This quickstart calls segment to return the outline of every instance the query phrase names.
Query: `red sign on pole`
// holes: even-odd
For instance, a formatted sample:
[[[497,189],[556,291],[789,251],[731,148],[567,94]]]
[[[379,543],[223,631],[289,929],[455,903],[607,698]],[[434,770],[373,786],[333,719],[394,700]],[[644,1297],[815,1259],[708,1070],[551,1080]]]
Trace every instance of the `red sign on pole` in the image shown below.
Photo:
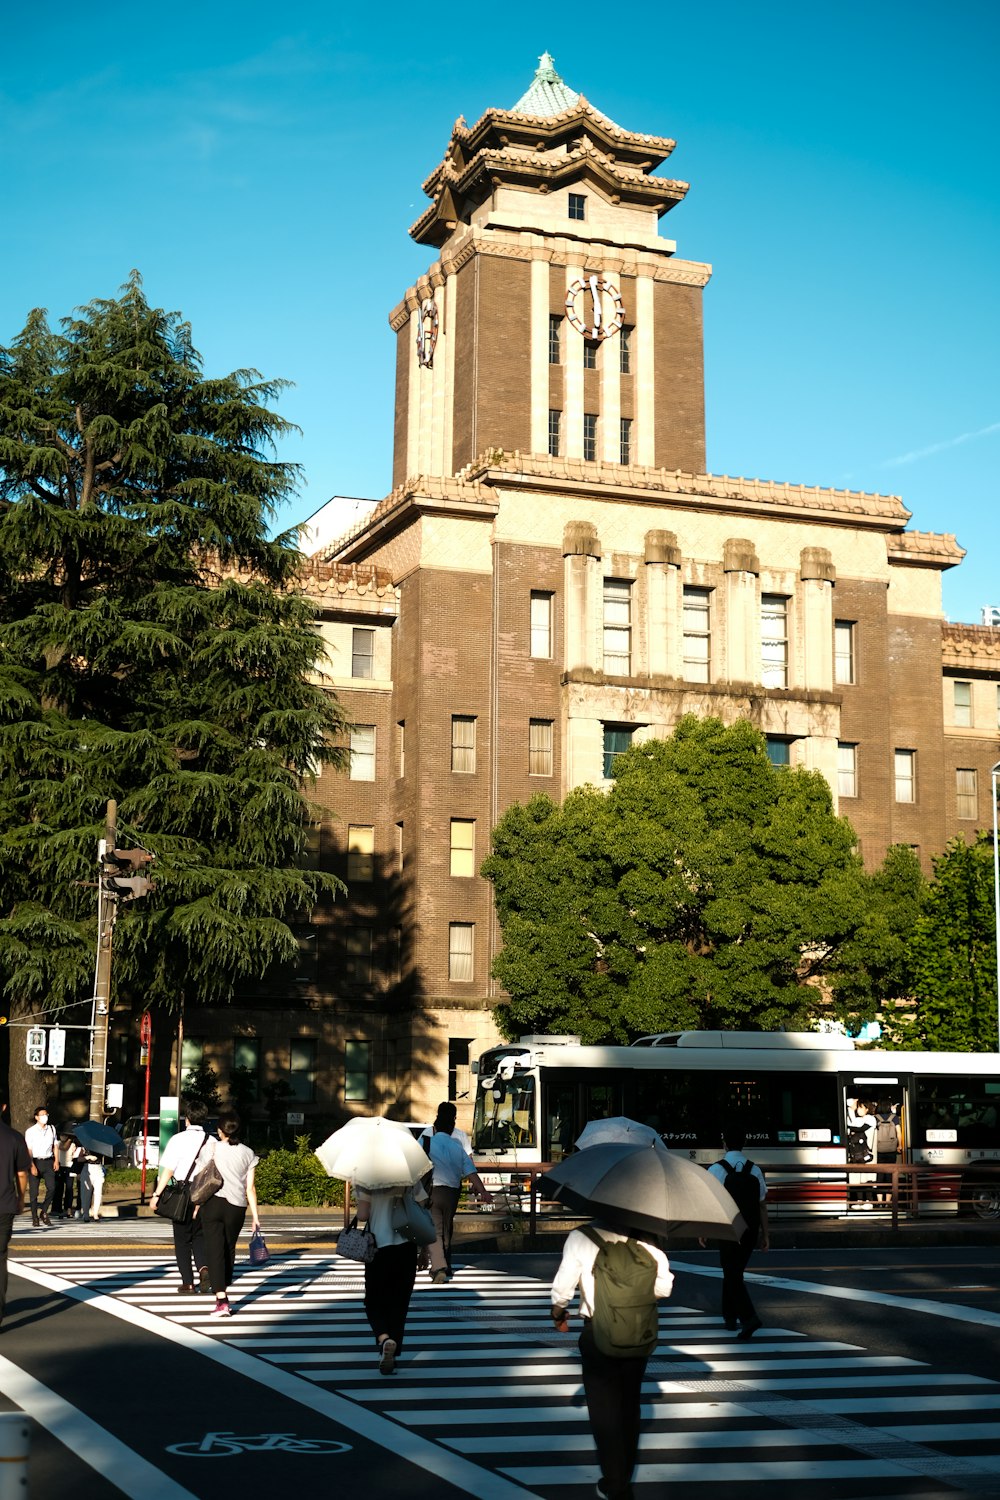
[[[145,1089],[144,1094],[140,1202],[145,1205],[146,1169],[146,1152],[149,1112],[151,1037],[151,1016],[148,1011],[143,1013],[140,1025],[140,1065],[145,1067]]]

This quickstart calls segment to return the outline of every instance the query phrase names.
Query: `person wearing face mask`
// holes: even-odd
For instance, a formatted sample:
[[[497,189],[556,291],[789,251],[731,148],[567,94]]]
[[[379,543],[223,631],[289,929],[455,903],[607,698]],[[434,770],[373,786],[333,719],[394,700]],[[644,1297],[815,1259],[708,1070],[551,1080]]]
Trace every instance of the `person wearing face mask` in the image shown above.
[[[29,1200],[33,1226],[37,1227],[40,1223],[50,1226],[49,1210],[55,1186],[55,1165],[56,1131],[49,1121],[47,1106],[38,1106],[34,1112],[34,1124],[26,1130],[24,1138],[31,1158],[29,1185]],[[45,1191],[41,1208],[38,1204],[39,1180],[44,1181]]]

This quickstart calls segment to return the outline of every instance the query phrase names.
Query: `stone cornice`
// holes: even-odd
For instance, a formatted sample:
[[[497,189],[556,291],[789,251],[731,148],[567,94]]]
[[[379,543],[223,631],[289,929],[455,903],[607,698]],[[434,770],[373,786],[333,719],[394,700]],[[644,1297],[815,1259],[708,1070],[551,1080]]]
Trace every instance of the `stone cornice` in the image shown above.
[[[888,541],[888,556],[890,563],[944,570],[958,564],[966,555],[965,550],[959,546],[954,535],[917,532],[904,532]]]
[[[388,570],[371,564],[348,564],[327,561],[314,557],[309,559],[297,581],[300,587],[312,597],[326,601],[342,599],[347,596],[387,599],[398,599],[398,591]]]
[[[1000,628],[970,624],[945,624],[942,628],[942,651],[943,665],[957,670],[972,672],[979,670],[995,673],[1000,669]]]

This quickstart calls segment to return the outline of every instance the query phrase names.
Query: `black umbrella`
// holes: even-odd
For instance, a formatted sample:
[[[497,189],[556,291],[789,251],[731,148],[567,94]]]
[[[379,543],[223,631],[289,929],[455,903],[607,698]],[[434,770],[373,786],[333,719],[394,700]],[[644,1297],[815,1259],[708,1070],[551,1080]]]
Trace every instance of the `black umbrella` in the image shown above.
[[[83,1149],[90,1154],[106,1157],[112,1159],[116,1156],[124,1154],[126,1149],[122,1138],[116,1130],[105,1124],[89,1120],[73,1126],[71,1132]]]
[[[706,1170],[693,1162],[650,1145],[611,1143],[588,1147],[568,1157],[538,1180],[542,1197],[554,1199],[622,1231],[664,1235],[678,1232],[712,1239],[739,1240],[746,1227],[735,1202],[723,1185]]]

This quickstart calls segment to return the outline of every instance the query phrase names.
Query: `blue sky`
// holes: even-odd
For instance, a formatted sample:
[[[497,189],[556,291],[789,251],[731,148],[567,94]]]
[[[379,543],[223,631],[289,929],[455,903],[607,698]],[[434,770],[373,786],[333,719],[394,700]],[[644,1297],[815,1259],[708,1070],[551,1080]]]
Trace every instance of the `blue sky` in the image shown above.
[[[709,468],[714,472],[901,494],[919,530],[955,532],[969,557],[945,578],[945,608],[953,620],[978,621],[981,605],[1000,603],[994,536],[1000,435],[998,255],[1000,6],[993,0],[743,4],[720,0],[701,7],[511,4],[477,12],[386,5],[359,10],[295,0],[283,8],[222,0],[149,8],[108,0],[88,9],[58,1],[8,11],[0,65],[0,161],[5,205],[0,284],[0,344],[10,341],[34,305],[58,318],[92,297],[111,295],[137,266],[151,301],[184,311],[210,373],[245,365],[296,382],[279,409],[304,430],[281,454],[302,464],[308,483],[282,520],[300,521],[333,494],[380,497],[390,485],[394,353],[386,314],[431,258],[405,232],[426,203],[419,184],[442,156],[454,118],[516,101],[546,47],[566,80],[622,125],[678,140],[665,172],[692,182],[688,199],[661,222],[682,256],[715,266],[705,297]]]

